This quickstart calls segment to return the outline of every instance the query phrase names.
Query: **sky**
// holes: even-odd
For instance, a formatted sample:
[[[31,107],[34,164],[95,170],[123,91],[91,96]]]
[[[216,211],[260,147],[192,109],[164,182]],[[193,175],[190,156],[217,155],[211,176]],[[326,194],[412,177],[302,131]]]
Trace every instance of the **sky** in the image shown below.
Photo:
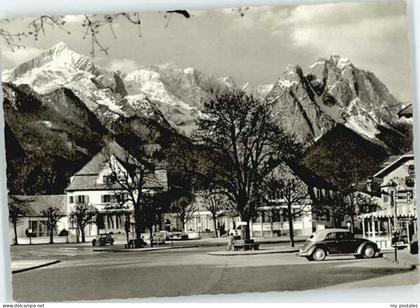
[[[101,31],[99,37],[102,44],[110,48],[107,56],[98,52],[93,60],[106,68],[123,71],[131,71],[143,65],[162,65],[173,64],[182,68],[191,67],[218,77],[231,76],[239,86],[248,82],[252,85],[272,84],[289,64],[302,66],[305,72],[309,73],[309,66],[320,58],[326,58],[336,54],[349,59],[357,67],[374,72],[388,87],[397,98],[404,102],[411,100],[408,25],[405,1],[379,1],[289,6],[269,6],[251,7],[244,11],[244,17],[235,9],[192,11],[189,20],[178,14],[171,14],[169,19],[165,19],[163,13],[153,12],[141,13],[141,38],[137,28],[120,17],[114,29],[117,39],[107,27]],[[26,48],[13,52],[2,43],[2,68],[10,68],[37,55],[43,50],[63,40],[72,50],[88,56],[91,44],[89,39],[82,39],[81,16],[66,16],[65,28],[72,34],[67,33],[57,28],[46,28],[46,33],[36,41],[28,38],[23,41]],[[29,18],[12,20],[3,26],[14,31],[27,31]]]

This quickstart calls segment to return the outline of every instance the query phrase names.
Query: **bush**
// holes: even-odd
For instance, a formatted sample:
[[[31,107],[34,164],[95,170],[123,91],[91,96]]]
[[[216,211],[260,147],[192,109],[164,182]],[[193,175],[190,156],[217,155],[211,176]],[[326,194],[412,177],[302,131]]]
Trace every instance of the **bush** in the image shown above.
[[[65,229],[61,230],[58,234],[58,236],[68,236],[69,234],[68,230]]]

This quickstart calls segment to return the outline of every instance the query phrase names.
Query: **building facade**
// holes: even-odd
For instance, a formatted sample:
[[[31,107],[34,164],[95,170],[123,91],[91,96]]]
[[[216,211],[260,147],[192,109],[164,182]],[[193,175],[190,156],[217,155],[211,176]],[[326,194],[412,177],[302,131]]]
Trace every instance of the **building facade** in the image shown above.
[[[290,178],[298,182],[299,189],[303,190],[303,197],[291,204],[293,219],[293,228],[295,236],[307,236],[317,230],[335,226],[328,212],[338,204],[340,196],[336,188],[307,168],[303,166],[289,163],[291,164],[284,168],[281,176]],[[194,208],[196,209],[190,220],[185,224],[185,230],[183,230],[180,222],[176,215],[172,213],[167,214],[168,224],[168,231],[184,231],[197,234],[201,237],[212,236],[216,235],[221,236],[233,229],[241,232],[240,224],[243,224],[239,216],[229,211],[222,210],[217,213],[216,224],[214,223],[212,213],[207,209],[205,205],[207,201],[204,192],[197,193]],[[268,196],[269,204],[262,204],[256,208],[257,215],[250,223],[251,236],[255,238],[262,237],[275,237],[284,236],[289,234],[288,209],[286,193],[279,189],[274,191]],[[318,210],[323,208],[323,212]]]
[[[391,157],[384,162],[381,169],[374,175],[370,182],[370,188],[379,193],[376,199],[378,211],[364,214],[359,216],[362,226],[364,235],[376,242],[383,248],[391,248],[393,232],[397,230],[402,241],[409,243],[417,233],[417,217],[415,187],[414,160],[414,154],[410,152],[404,155]]]
[[[55,242],[67,242],[68,221],[66,213],[67,213],[66,202],[66,195],[23,195],[21,196],[14,196],[26,204],[27,211],[26,215],[18,219],[16,229],[18,243],[23,244],[48,243],[50,233],[47,229],[47,218],[42,215],[42,210],[46,210],[49,208],[58,208],[64,217],[58,221],[56,228],[53,230]],[[14,228],[13,224],[9,222],[9,233],[10,243],[14,243]]]
[[[72,177],[69,186],[65,189],[68,218],[68,223],[72,241],[76,237],[77,227],[70,215],[77,204],[86,204],[93,205],[98,211],[96,222],[88,225],[85,229],[85,235],[88,237],[103,233],[125,234],[126,222],[129,222],[131,226],[134,222],[133,218],[134,208],[132,203],[127,196],[128,192],[126,189],[122,189],[120,185],[110,182],[110,176],[127,176],[127,179],[122,179],[130,184],[132,180],[127,170],[134,164],[140,163],[131,156],[120,146],[115,142],[110,142],[105,148],[96,155],[80,170]],[[151,171],[144,174],[143,192],[151,193],[167,189],[167,173],[165,169],[157,167]],[[137,195],[136,191],[132,192]]]

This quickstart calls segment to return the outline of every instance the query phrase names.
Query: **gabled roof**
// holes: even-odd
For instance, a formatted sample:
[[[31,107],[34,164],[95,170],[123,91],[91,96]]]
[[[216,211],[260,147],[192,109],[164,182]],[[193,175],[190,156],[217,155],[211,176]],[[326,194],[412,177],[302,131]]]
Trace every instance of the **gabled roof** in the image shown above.
[[[118,189],[117,185],[114,187],[96,182],[100,172],[107,166],[108,157],[113,156],[128,170],[130,162],[137,163],[139,161],[132,156],[117,143],[115,141],[111,141],[84,166],[73,176],[69,185],[65,191],[102,190],[107,190]],[[156,168],[153,174],[146,174],[145,188],[158,188],[167,189],[167,174],[165,169],[157,167]]]
[[[404,163],[410,160],[414,159],[414,155],[412,151],[400,156],[387,165],[375,174],[372,176],[375,178],[382,178],[387,174],[388,174],[396,169]]]
[[[287,164],[299,179],[309,186],[314,187],[321,189],[333,190],[337,190],[337,188],[310,169],[302,165],[292,162],[288,162]]]
[[[18,199],[27,202],[28,206],[29,216],[42,216],[41,213],[42,210],[45,210],[51,207],[54,208],[59,208],[64,215],[66,215],[66,195],[20,195],[14,196]]]
[[[394,155],[390,156],[382,162],[380,166],[381,168],[381,169],[386,167],[397,160],[400,156],[398,155]]]
[[[405,107],[398,112],[398,116],[401,117],[406,117],[408,118],[413,117],[413,109],[412,104],[409,104],[409,105]]]

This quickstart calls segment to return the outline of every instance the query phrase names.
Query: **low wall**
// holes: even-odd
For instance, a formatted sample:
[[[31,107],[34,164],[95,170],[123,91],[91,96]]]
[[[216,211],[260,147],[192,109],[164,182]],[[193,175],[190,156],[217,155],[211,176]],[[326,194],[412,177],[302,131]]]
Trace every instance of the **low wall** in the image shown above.
[[[18,238],[18,243],[21,244],[48,244],[50,240],[50,238],[48,237],[35,237],[31,238],[31,239],[27,237],[22,237],[24,238]],[[54,236],[53,241],[54,239],[54,243],[66,243],[67,241],[67,237],[65,236]],[[11,243],[13,243],[13,239],[11,239]]]

